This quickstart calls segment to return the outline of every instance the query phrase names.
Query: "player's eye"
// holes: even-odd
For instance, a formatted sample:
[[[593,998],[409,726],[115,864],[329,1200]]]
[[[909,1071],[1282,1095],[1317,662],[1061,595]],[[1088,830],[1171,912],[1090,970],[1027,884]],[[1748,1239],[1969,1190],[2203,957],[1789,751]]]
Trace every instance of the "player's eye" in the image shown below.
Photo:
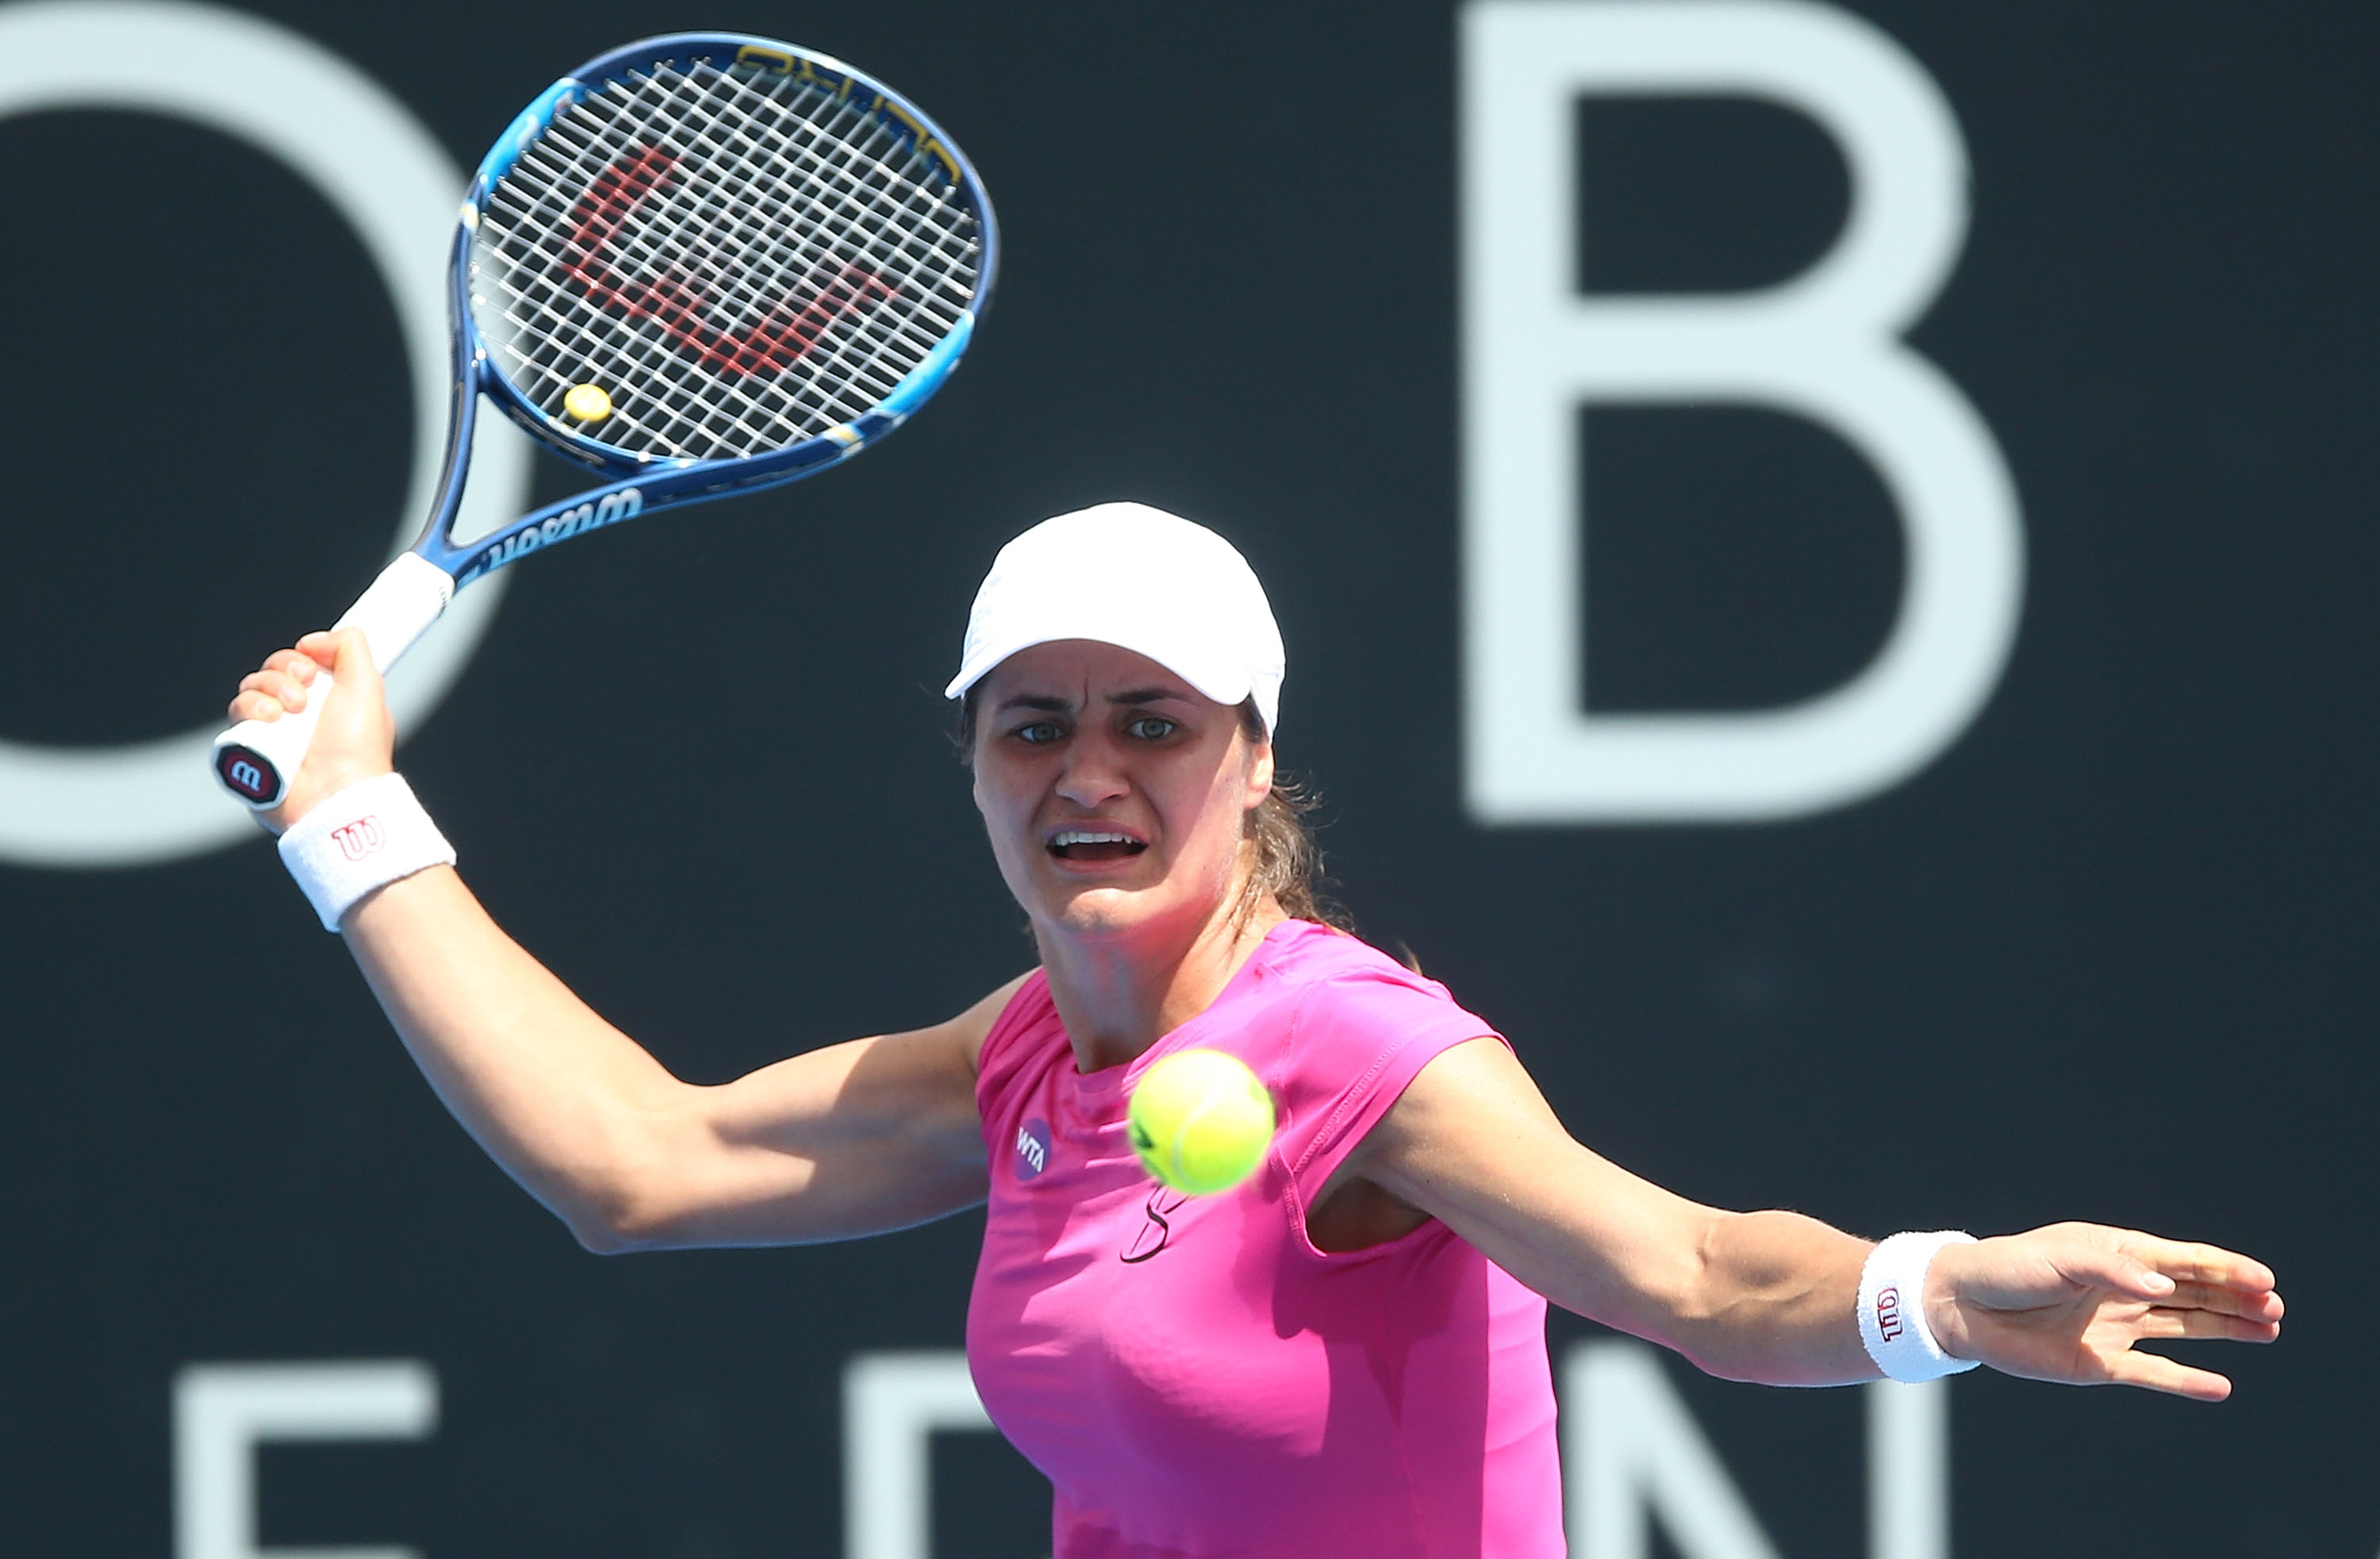
[[[1018,728],[1014,734],[1015,738],[1028,745],[1044,745],[1059,740],[1063,734],[1062,728],[1057,722],[1043,720],[1030,723]]]
[[[1131,720],[1126,726],[1126,733],[1135,738],[1147,741],[1161,740],[1178,729],[1177,722],[1159,716],[1146,715]]]

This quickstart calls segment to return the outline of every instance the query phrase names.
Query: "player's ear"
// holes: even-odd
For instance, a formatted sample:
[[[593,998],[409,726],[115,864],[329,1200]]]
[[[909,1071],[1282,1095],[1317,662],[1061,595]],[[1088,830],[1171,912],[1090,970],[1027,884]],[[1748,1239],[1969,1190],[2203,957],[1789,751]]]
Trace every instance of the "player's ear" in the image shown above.
[[[1246,773],[1246,806],[1252,809],[1261,804],[1271,792],[1275,771],[1272,744],[1267,739],[1253,743]]]

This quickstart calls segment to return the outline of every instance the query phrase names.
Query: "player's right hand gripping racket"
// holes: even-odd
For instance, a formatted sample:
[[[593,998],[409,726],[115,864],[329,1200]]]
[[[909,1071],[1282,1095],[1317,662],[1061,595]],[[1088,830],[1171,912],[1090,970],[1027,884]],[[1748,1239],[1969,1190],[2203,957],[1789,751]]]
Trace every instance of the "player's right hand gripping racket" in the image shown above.
[[[463,206],[453,253],[454,394],[448,447],[437,501],[418,542],[394,561],[335,626],[360,627],[383,671],[438,618],[455,591],[531,552],[649,512],[800,479],[849,457],[905,421],[952,373],[989,298],[998,250],[993,211],[970,164],[931,119],[880,84],[838,62],[763,38],[686,33],[648,40],[597,58],[547,90],[510,127],[480,164]],[[480,394],[548,445],[611,480],[460,547],[453,539]],[[278,805],[307,750],[329,686],[321,683],[299,713],[237,725],[216,739],[212,767],[224,786],[258,810]]]

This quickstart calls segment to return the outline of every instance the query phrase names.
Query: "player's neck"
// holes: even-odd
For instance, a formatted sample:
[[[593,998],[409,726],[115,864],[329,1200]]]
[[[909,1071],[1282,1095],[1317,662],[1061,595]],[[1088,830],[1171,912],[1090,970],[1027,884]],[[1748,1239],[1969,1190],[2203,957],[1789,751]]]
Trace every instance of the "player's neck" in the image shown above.
[[[1184,935],[1150,927],[1147,935],[1079,939],[1037,931],[1043,968],[1055,1005],[1072,1042],[1078,1072],[1087,1073],[1129,1063],[1171,1031],[1208,1008],[1272,929],[1287,917],[1269,892],[1250,905],[1236,895]]]

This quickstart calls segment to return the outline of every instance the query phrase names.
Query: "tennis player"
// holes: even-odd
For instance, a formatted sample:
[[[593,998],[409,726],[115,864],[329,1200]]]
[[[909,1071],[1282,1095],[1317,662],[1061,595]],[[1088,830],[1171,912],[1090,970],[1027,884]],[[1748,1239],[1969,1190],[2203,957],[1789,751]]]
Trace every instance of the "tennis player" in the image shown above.
[[[978,595],[950,697],[962,700],[977,800],[999,869],[1031,923],[1040,964],[942,1024],[811,1050],[719,1088],[681,1083],[504,935],[452,870],[453,854],[392,769],[392,722],[358,638],[315,634],[243,681],[235,718],[294,712],[334,672],[320,733],[280,814],[283,852],[327,924],[342,932],[395,1028],[444,1102],[511,1174],[596,1251],[820,1241],[894,1229],[990,1201],[966,1339],[976,1382],[993,1419],[1053,1483],[1056,1559],[1366,1555],[1539,1559],[1563,1553],[1545,1301],[1673,1348],[1718,1376],[1792,1385],[1931,1378],[1982,1364],[2038,1381],[2129,1383],[2213,1402],[2229,1382],[2137,1346],[2180,1338],[2272,1341],[2284,1309],[2267,1268],[2223,1249],[2081,1223],[1995,1238],[1908,1233],[1874,1245],[1791,1212],[1729,1212],[1695,1204],[1621,1170],[1569,1138],[1502,1038],[1442,989],[1318,918],[1296,810],[1272,781],[1284,650],[1263,591],[1239,553],[1208,530],[1145,506],[1115,503],[1043,522],[1004,547]],[[1253,1066],[1278,1099],[1281,1125],[1261,1171],[1235,1191],[1188,1200],[1152,1185],[1124,1139],[1127,1092],[1156,1057],[1193,1045],[1230,1051]]]

